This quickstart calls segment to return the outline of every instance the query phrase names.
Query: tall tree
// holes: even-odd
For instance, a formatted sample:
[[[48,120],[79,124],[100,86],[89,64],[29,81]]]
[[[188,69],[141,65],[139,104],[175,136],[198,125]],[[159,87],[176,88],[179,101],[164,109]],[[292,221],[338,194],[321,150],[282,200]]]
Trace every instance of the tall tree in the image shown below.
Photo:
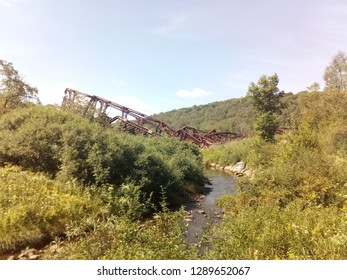
[[[328,90],[332,90],[340,92],[347,92],[347,56],[345,52],[339,51],[333,58],[331,62],[327,67],[324,73],[323,77],[326,83],[326,89]]]
[[[274,74],[273,76],[262,75],[256,84],[252,82],[248,89],[247,96],[251,97],[254,107],[258,110],[259,114],[256,120],[256,130],[260,136],[262,138],[267,141],[272,141],[279,123],[278,117],[282,110],[286,106],[281,102],[281,98],[284,94],[284,92],[279,90],[278,86],[279,80],[278,75]]]
[[[14,69],[13,64],[7,62],[3,60],[0,60],[0,74],[1,78],[0,85],[0,115],[12,109],[14,109],[29,101],[40,102],[37,96],[38,92],[37,88],[33,87],[28,84],[24,82],[23,78],[19,75],[18,71]]]

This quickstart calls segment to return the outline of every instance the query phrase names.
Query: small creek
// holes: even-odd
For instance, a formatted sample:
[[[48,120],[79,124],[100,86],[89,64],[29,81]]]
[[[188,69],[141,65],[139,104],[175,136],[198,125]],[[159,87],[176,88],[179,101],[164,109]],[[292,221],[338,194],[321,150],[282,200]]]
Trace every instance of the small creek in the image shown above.
[[[188,231],[186,241],[189,243],[197,243],[205,227],[208,223],[212,223],[216,221],[220,220],[223,215],[222,209],[219,209],[215,204],[216,199],[220,197],[225,194],[232,194],[236,192],[235,186],[238,179],[234,176],[225,172],[217,170],[207,170],[206,173],[210,181],[211,185],[206,185],[210,190],[206,195],[201,197],[198,201],[187,204],[185,208],[191,214],[187,216],[186,221],[189,222]]]

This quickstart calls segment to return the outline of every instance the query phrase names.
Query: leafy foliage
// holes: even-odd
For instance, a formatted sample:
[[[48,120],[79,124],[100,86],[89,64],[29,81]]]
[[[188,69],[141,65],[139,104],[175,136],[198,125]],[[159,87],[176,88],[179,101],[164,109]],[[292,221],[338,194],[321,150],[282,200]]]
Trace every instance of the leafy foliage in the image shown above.
[[[214,129],[221,131],[232,131],[238,133],[249,134],[252,129],[254,110],[251,103],[247,100],[245,100],[238,98],[240,99],[233,99],[197,106],[175,110],[168,112],[155,115],[155,118],[159,119],[167,123],[176,129],[179,129],[185,126],[190,126],[203,131],[208,131]]]
[[[7,250],[38,243],[66,234],[79,238],[95,228],[95,232],[90,234],[91,238],[107,231],[110,237],[116,232],[122,231],[126,240],[135,234],[135,229],[141,227],[138,221],[153,211],[160,211],[164,193],[168,206],[179,205],[186,199],[202,189],[205,180],[203,163],[199,148],[192,144],[180,142],[171,138],[149,138],[121,133],[117,130],[100,126],[74,114],[62,111],[54,107],[36,106],[14,110],[0,117],[0,154],[1,176],[0,181],[2,214],[0,220],[0,250]],[[146,256],[153,258],[183,256],[182,248],[185,243],[182,238],[183,232],[180,215],[174,218],[168,212],[165,217],[167,233],[162,233],[163,227],[159,221],[155,227],[149,226],[144,233],[139,236],[134,244],[134,250],[130,256],[140,258],[141,253],[134,251],[147,245],[153,247]],[[157,253],[164,243],[167,244],[167,252],[161,255]],[[124,257],[126,253],[115,252],[104,255]],[[26,171],[5,167],[9,164],[20,166]],[[178,243],[175,255],[169,245]],[[150,245],[154,236],[162,240]],[[118,247],[117,242],[123,238],[113,240],[113,248]],[[171,232],[173,225],[176,220],[177,231]]]
[[[279,122],[277,116],[272,113],[268,112],[261,114],[257,116],[255,128],[261,138],[267,141],[272,141],[274,138],[274,136],[279,125]]]
[[[324,79],[326,83],[326,90],[331,90],[336,91],[340,93],[344,92],[344,94],[347,90],[347,56],[345,52],[339,51],[333,58],[331,62],[327,67],[324,73]]]
[[[280,113],[284,105],[281,102],[281,98],[284,93],[278,89],[279,78],[278,78],[277,74],[268,77],[264,75],[261,76],[256,84],[252,82],[249,87],[247,95],[251,97],[253,105],[259,113]]]
[[[281,113],[282,109],[284,108],[284,104],[280,101],[284,93],[278,89],[279,78],[278,78],[277,74],[268,77],[264,75],[260,77],[257,84],[251,83],[248,89],[247,96],[251,97],[253,105],[259,113],[259,114],[256,120],[256,130],[261,138],[267,141],[273,141],[276,130],[279,125],[279,121],[277,115]]]
[[[7,62],[3,60],[0,60],[0,73],[1,77],[0,90],[0,115],[5,113],[16,108],[23,106],[26,102],[31,101],[39,102],[37,95],[38,91],[37,88],[31,86],[23,81],[17,70],[15,70],[12,64]]]
[[[165,189],[170,204],[180,204],[186,196],[195,192],[203,186],[204,178],[203,162],[198,148],[192,144],[182,143],[174,139],[159,139],[128,135],[111,128],[106,128],[73,114],[58,110],[53,107],[36,107],[21,109],[5,115],[0,120],[0,164],[9,163],[21,166],[32,171],[43,172],[54,178],[58,178],[64,181],[76,180],[86,185],[92,184],[97,186],[110,185],[119,187],[123,184],[136,186],[141,188],[143,203],[151,196],[152,203],[159,205],[161,188]]]
[[[236,98],[223,101],[210,103],[205,105],[194,106],[190,108],[185,108],[158,114],[154,116],[154,117],[163,121],[176,129],[182,128],[184,126],[190,126],[202,131],[208,131],[215,129],[218,131],[229,131],[249,136],[253,135],[256,111],[252,104],[251,98]],[[289,122],[296,114],[297,108],[297,100],[298,96],[291,93],[285,93],[282,98],[282,102],[286,104],[286,108],[282,109],[282,115],[279,116],[279,125],[285,127],[291,126]]]

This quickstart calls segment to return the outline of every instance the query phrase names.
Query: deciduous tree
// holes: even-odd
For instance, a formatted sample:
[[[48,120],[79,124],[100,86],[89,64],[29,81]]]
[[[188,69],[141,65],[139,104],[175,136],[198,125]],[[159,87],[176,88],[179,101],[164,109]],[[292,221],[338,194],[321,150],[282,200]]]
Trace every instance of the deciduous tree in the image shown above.
[[[37,88],[33,87],[28,84],[24,82],[23,78],[19,75],[18,71],[14,69],[13,64],[0,59],[0,74],[1,78],[0,85],[0,115],[12,109],[19,107],[29,101],[40,102],[37,96],[38,92]]]
[[[331,62],[327,67],[323,76],[326,83],[326,89],[329,90],[333,90],[339,92],[347,92],[347,56],[345,52],[339,51],[333,58]]]
[[[278,75],[274,74],[273,76],[262,75],[256,84],[252,82],[248,89],[247,96],[251,97],[254,106],[259,113],[256,123],[256,129],[258,133],[264,140],[268,141],[272,141],[279,123],[278,115],[280,114],[282,109],[286,106],[281,102],[281,98],[284,94],[284,92],[279,90],[278,86],[279,80]]]
[[[321,91],[320,90],[320,86],[319,83],[315,82],[313,84],[308,87],[307,86],[307,91],[312,93],[317,92]]]

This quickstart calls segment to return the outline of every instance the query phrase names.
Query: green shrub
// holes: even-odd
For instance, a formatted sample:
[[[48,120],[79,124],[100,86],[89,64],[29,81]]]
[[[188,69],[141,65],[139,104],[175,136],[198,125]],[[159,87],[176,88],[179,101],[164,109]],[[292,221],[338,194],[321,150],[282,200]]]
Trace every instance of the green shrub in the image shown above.
[[[77,180],[85,185],[94,185],[101,186],[106,185],[121,186],[121,184],[138,186],[143,194],[140,196],[143,204],[151,197],[151,203],[159,205],[161,188],[165,189],[170,204],[180,204],[186,195],[201,189],[204,181],[204,174],[202,158],[199,149],[192,144],[180,142],[176,139],[152,138],[141,136],[134,136],[122,133],[111,127],[103,127],[96,123],[92,123],[82,117],[50,107],[37,106],[32,108],[16,110],[0,118],[0,165],[7,163],[18,165],[29,170],[43,172],[54,178],[58,178],[63,181]]]
[[[75,178],[84,181],[89,180],[88,167],[86,163],[86,157],[93,143],[92,132],[98,129],[98,126],[91,124],[86,120],[72,114],[60,111],[53,107],[36,106],[29,108],[16,110],[3,116],[0,120],[0,164],[9,163],[17,165],[29,170],[37,172],[43,172],[53,177],[62,174],[70,179]]]
[[[154,204],[150,201],[152,201],[151,195],[147,196],[141,189],[141,188],[132,184],[124,184],[119,187],[111,185],[106,186],[106,185],[101,188],[96,187],[92,188],[92,194],[97,197],[101,198],[103,204],[107,206],[111,213],[117,216],[125,217],[130,220],[140,220],[143,215],[153,212],[155,208]]]

